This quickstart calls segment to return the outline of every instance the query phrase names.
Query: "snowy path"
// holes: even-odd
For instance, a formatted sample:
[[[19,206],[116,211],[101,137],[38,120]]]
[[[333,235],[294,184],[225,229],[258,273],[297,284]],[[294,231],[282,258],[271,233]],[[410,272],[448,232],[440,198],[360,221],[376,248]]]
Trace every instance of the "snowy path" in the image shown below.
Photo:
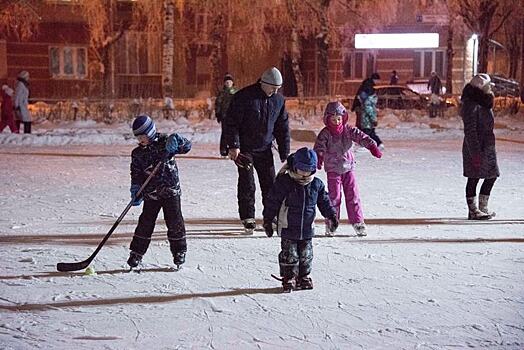
[[[278,271],[279,238],[267,239],[261,231],[252,236],[242,235],[237,219],[235,191],[237,174],[230,162],[214,157],[214,146],[196,144],[191,156],[178,159],[183,187],[183,209],[188,231],[188,257],[183,269],[174,273],[161,219],[140,273],[127,273],[125,267],[129,243],[141,208],[133,208],[95,260],[96,276],[56,272],[56,262],[85,260],[129,201],[129,146],[6,147],[0,150],[1,182],[0,201],[0,349],[298,349],[413,349],[450,349],[476,347],[495,349],[523,349],[524,343],[524,207],[522,203],[524,144],[515,137],[497,144],[502,175],[494,187],[490,206],[498,213],[495,220],[487,222],[468,222],[464,200],[459,140],[390,141],[384,158],[376,161],[365,152],[356,154],[359,161],[357,175],[369,231],[368,237],[358,240],[349,225],[343,223],[336,238],[319,237],[314,240],[313,290],[280,294],[279,284],[269,276]],[[260,220],[261,205],[258,198],[257,216]],[[293,143],[295,149],[303,144]]]

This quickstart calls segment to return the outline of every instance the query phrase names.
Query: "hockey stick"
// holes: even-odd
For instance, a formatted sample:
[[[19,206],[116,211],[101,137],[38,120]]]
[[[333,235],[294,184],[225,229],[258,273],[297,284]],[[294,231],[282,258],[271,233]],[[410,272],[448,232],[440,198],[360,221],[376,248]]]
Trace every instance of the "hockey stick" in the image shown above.
[[[117,227],[132,206],[132,204],[135,200],[142,192],[156,173],[164,161],[165,160],[161,160],[155,167],[151,173],[142,185],[136,194],[131,200],[124,210],[113,225],[109,231],[105,236],[96,249],[86,260],[78,262],[68,263],[58,263],[56,267],[58,271],[62,272],[75,271],[81,270],[87,267],[95,257],[101,249]]]

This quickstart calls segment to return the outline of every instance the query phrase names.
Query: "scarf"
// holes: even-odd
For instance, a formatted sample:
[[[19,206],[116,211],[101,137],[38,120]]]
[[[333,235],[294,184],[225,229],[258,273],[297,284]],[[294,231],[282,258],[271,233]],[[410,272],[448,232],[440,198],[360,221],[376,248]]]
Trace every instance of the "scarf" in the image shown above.
[[[293,180],[297,182],[302,186],[304,186],[312,182],[314,178],[314,173],[308,176],[303,176],[298,174],[290,168],[288,163],[285,163],[282,167],[277,173],[277,177],[284,174],[288,173]]]

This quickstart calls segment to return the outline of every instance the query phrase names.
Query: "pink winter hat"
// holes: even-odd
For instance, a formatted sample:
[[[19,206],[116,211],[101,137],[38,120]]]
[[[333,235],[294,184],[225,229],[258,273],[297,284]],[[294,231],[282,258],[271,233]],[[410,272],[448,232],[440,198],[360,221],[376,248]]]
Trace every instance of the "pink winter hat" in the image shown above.
[[[335,102],[329,102],[326,106],[323,119],[325,124],[327,125],[327,120],[329,116],[335,115],[339,115],[343,116],[343,124],[347,123],[348,119],[348,116],[346,108],[344,107],[342,103],[338,101],[333,101]]]

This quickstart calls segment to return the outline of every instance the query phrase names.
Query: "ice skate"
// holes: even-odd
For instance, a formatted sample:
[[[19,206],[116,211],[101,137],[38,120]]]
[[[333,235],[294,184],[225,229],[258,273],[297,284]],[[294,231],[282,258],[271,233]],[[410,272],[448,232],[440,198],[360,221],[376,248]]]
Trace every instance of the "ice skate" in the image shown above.
[[[179,270],[181,267],[185,262],[186,252],[178,252],[173,255],[173,261],[176,266],[176,270]]]
[[[364,222],[360,223],[356,223],[352,225],[357,235],[358,236],[360,237],[367,236],[367,228]]]
[[[304,276],[302,277],[297,279],[297,284],[296,289],[299,290],[308,290],[313,289],[313,284],[312,279],[308,276]]]
[[[256,222],[254,218],[250,218],[242,220],[242,223],[244,227],[245,234],[252,235],[256,227]]]
[[[282,285],[283,291],[284,293],[288,293],[296,289],[296,282],[295,278],[283,278],[282,281]]]
[[[131,251],[130,254],[129,259],[128,257],[127,264],[129,265],[130,269],[130,271],[139,271],[142,259],[142,255],[139,254],[133,251]]]

